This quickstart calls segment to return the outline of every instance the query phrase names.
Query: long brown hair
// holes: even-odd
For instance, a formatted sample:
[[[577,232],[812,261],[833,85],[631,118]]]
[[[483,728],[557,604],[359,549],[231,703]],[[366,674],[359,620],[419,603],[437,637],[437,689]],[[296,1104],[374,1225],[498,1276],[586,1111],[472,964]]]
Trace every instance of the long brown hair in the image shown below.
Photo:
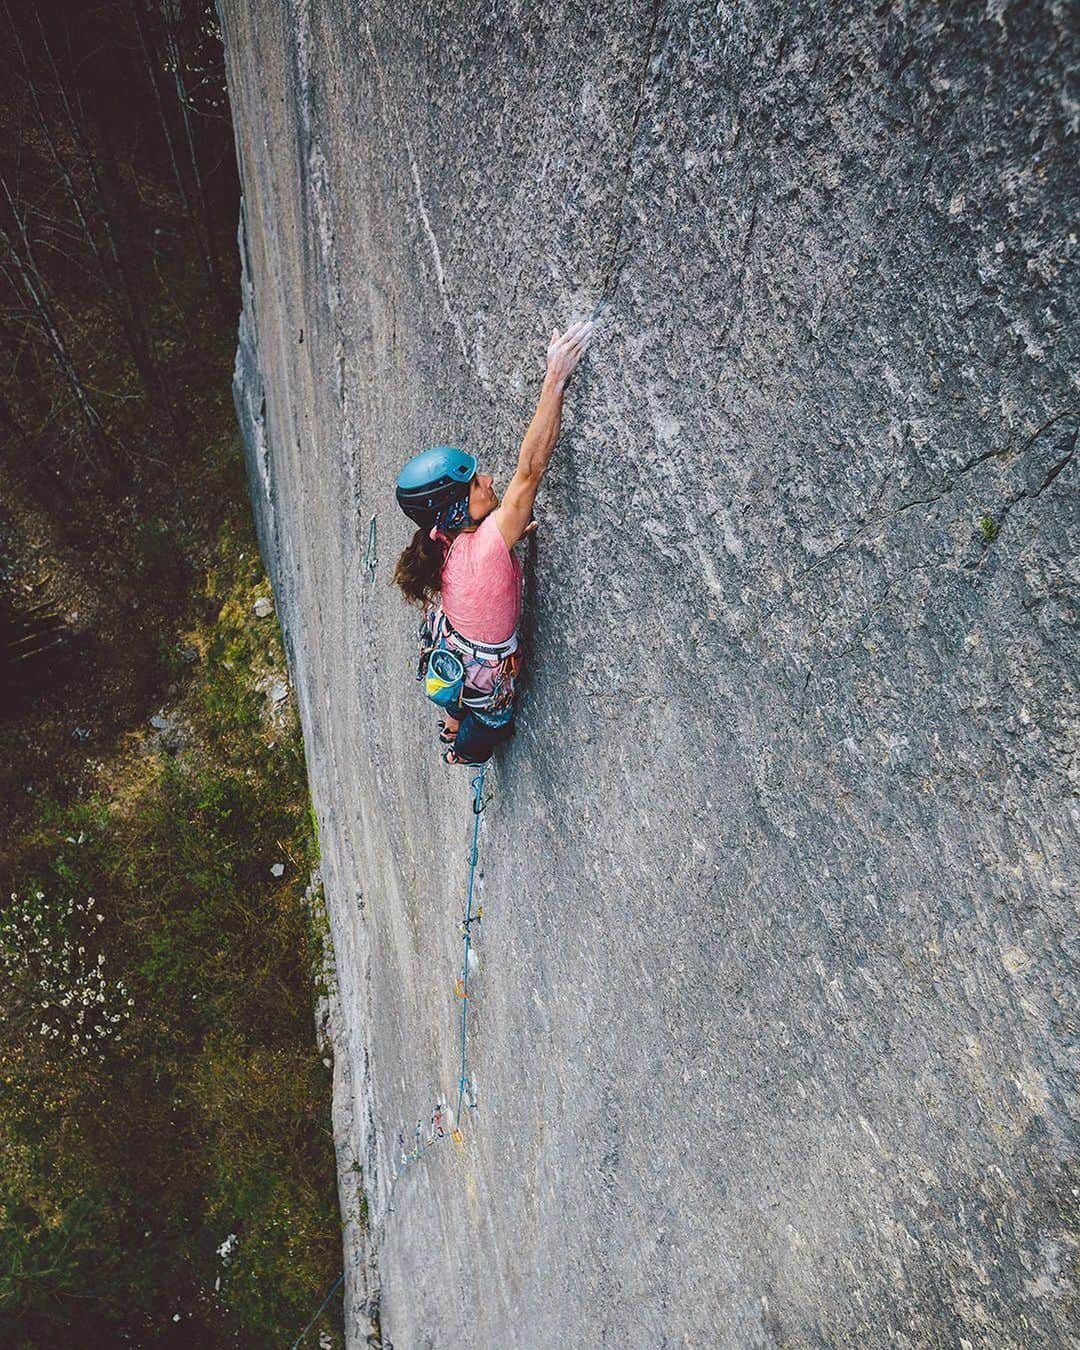
[[[425,607],[440,592],[442,567],[446,551],[443,540],[446,536],[432,540],[427,531],[421,528],[416,531],[412,540],[399,557],[392,580],[402,591],[407,601]]]

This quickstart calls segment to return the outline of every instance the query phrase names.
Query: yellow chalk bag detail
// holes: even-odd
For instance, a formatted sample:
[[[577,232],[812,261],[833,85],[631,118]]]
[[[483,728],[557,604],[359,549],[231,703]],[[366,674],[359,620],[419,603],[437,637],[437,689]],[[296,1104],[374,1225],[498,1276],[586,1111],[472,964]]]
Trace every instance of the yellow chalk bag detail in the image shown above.
[[[444,647],[435,649],[429,658],[425,678],[425,694],[440,707],[453,707],[459,702],[464,682],[464,669],[462,663],[455,654]]]

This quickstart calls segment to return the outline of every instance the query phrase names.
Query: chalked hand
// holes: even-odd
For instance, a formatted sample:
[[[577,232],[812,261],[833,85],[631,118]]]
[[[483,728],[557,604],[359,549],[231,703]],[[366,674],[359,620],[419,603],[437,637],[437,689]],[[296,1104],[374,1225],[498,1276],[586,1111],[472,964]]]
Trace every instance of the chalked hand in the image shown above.
[[[594,326],[591,320],[581,320],[571,325],[562,335],[556,328],[553,332],[547,350],[547,364],[548,374],[556,380],[558,389],[562,390],[587,348],[593,332]]]

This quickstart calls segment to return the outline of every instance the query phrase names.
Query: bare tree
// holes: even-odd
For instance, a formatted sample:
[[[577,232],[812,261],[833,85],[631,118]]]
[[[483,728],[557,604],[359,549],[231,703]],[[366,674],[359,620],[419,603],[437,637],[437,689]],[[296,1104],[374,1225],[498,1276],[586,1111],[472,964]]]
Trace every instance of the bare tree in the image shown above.
[[[187,188],[185,177],[181,171],[173,135],[161,87],[161,76],[152,34],[148,23],[143,0],[131,0],[131,5],[143,55],[174,177],[194,239],[215,296],[218,292],[215,269]]]
[[[196,148],[190,112],[191,105],[185,84],[183,59],[177,22],[177,10],[173,0],[161,0],[161,4],[167,48],[172,67],[177,98],[185,133],[195,188],[202,214],[212,282],[218,294],[216,257],[211,217]]]
[[[52,136],[29,64],[16,31],[16,42],[39,122],[53,159],[59,171],[107,288],[116,300],[116,309],[136,367],[147,393],[158,410],[172,426],[176,436],[182,444],[184,434],[153,353],[153,346],[124,251],[118,247],[112,213],[93,145],[86,131],[87,121],[78,87],[74,89],[75,107],[55,58],[39,12],[36,16],[43,46],[72,139],[79,151],[92,189],[94,205],[91,209],[101,230],[104,246],[100,244],[83,208],[79,192]]]
[[[150,340],[134,292],[131,278],[117,247],[107,199],[103,191],[91,143],[83,131],[81,122],[74,117],[69,97],[38,14],[42,40],[74,143],[80,151],[96,197],[96,213],[88,204],[85,210],[82,194],[58,145],[45,111],[35,77],[6,0],[4,8],[12,33],[39,128],[107,290],[112,295],[134,362],[147,393],[162,413],[179,428],[153,355]],[[101,244],[88,216],[88,211],[96,215],[103,227],[105,247]]]
[[[71,358],[48,286],[39,268],[26,217],[21,211],[5,176],[0,173],[0,186],[14,224],[14,234],[6,227],[0,224],[0,243],[33,309],[34,314],[48,342],[54,358],[74,398],[100,458],[95,458],[95,466],[103,473],[111,477],[114,463],[113,449],[103,423]]]

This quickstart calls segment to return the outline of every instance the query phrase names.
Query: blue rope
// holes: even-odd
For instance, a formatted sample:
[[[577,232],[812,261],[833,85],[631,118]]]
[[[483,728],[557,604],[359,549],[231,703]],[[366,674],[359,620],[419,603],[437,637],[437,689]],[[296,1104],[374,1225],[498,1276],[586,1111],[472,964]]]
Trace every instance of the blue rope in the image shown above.
[[[465,912],[460,922],[464,944],[463,967],[456,989],[463,1005],[459,1026],[459,1069],[457,1102],[453,1117],[451,1136],[460,1142],[461,1111],[463,1102],[474,1111],[478,1106],[468,1063],[469,960],[472,947],[472,925],[481,919],[482,909],[478,907],[474,910],[475,874],[479,858],[478,840],[480,816],[485,808],[483,798],[486,762],[471,782],[472,791],[473,828],[471,845],[468,857],[469,868]],[[401,1168],[392,1179],[385,1213],[375,1226],[375,1232],[380,1228],[388,1215],[394,1212],[393,1199],[397,1184],[406,1168],[418,1161],[436,1143],[447,1136],[442,1127],[444,1106],[440,1097],[432,1113],[429,1133],[423,1137],[423,1119],[417,1120],[412,1150],[406,1151],[404,1133],[399,1130],[398,1145]]]
[[[291,1350],[297,1350],[307,1334],[315,1324],[334,1293],[345,1278],[345,1271],[343,1270],[328,1292],[314,1315],[292,1345]]]
[[[470,852],[466,910],[462,925],[464,932],[464,955],[461,985],[462,991],[462,1009],[460,1035],[460,1069],[455,1119],[460,1129],[462,1099],[465,1095],[467,1081],[467,1031],[469,959],[471,951],[471,928],[473,921],[473,904],[475,871],[478,860],[478,835],[480,815],[484,808],[482,801],[486,762],[472,781],[473,797],[473,834]],[[475,1100],[470,1100],[470,1107],[475,1108]]]

